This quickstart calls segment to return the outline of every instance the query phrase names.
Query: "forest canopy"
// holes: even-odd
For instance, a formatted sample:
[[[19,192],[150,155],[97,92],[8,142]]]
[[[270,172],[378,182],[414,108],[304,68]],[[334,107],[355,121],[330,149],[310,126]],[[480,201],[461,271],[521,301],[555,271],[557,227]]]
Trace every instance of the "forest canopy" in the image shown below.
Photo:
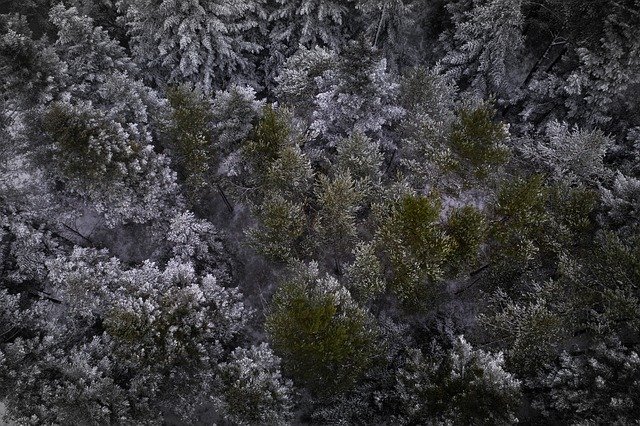
[[[640,419],[640,0],[0,0],[0,423],[31,425],[267,425],[310,424],[365,425],[636,424]]]

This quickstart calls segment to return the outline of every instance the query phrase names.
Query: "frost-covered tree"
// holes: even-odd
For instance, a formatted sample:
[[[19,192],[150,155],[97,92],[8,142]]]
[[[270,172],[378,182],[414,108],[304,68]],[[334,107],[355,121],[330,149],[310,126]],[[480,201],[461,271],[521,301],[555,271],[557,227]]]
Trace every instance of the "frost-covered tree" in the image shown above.
[[[416,47],[411,43],[415,40],[411,37],[416,30],[417,18],[424,6],[415,1],[399,0],[357,0],[357,8],[360,15],[359,19],[362,30],[372,45],[383,50],[386,57],[391,60],[391,65],[399,68],[415,61],[417,54]]]
[[[228,155],[238,151],[241,144],[249,135],[256,121],[261,117],[265,102],[257,99],[255,89],[246,86],[233,85],[226,90],[216,92],[211,107],[211,124],[214,142],[217,151],[224,155]]]
[[[269,40],[270,58],[268,62],[268,67],[272,78],[276,76],[285,61],[300,47],[310,48],[317,46],[338,50],[344,45],[347,40],[353,16],[354,0],[339,1],[331,0],[274,0],[271,5],[269,17],[270,25]]]
[[[329,142],[330,146],[336,145],[338,139],[344,138],[355,132],[371,135],[379,135],[384,126],[388,126],[402,116],[403,111],[396,103],[398,85],[387,71],[386,61],[366,40],[350,41],[341,53],[319,48],[298,50],[286,63],[278,78],[279,86],[277,91],[286,103],[292,106],[295,112],[305,120],[304,124],[309,126],[311,136]],[[351,66],[355,62],[359,63],[358,67]]]
[[[278,85],[275,91],[281,101],[294,110],[297,116],[306,122],[311,120],[315,107],[314,100],[318,93],[317,79],[334,66],[337,61],[337,56],[335,52],[325,48],[315,46],[311,48],[302,47],[289,57],[280,69],[276,79]]]
[[[469,87],[472,91],[481,96],[494,94],[504,99],[514,96],[514,71],[518,70],[523,44],[522,26],[523,20],[522,1],[504,0],[474,0],[472,8],[463,12],[461,16],[454,17],[455,31],[452,36],[450,50],[439,63],[439,68],[448,76],[465,88]],[[449,9],[454,13],[458,2],[452,2]]]
[[[394,121],[402,117],[403,111],[396,103],[398,84],[387,70],[386,60],[365,41],[351,41],[340,55],[333,67],[314,80],[318,86],[315,98],[315,109],[310,127],[313,136],[325,139],[332,145],[337,143],[337,139],[346,137],[353,132],[357,132],[373,136],[380,136],[384,127],[392,125]],[[353,67],[353,63],[358,63],[359,67]]]
[[[227,418],[237,424],[265,424],[280,425],[289,424],[292,417],[292,383],[282,377],[280,370],[280,359],[275,356],[266,343],[248,349],[238,348],[231,353],[230,360],[220,365],[222,380],[225,388],[222,398],[222,410]]]
[[[50,281],[48,290],[54,297],[37,302],[27,313],[33,325],[28,335],[3,341],[0,347],[3,361],[2,394],[12,417],[38,424],[65,423],[159,423],[168,415],[191,418],[194,410],[210,399],[211,392],[220,392],[216,379],[218,365],[236,336],[244,329],[249,313],[242,303],[237,289],[222,287],[212,275],[198,276],[191,265],[174,260],[162,269],[150,262],[131,268],[99,251],[76,248],[70,255],[61,255],[46,262]]]
[[[67,67],[59,57],[54,47],[42,40],[36,40],[25,15],[0,15],[0,50],[1,54],[0,76],[2,95],[2,107],[5,112],[14,114],[20,111],[24,111],[50,99],[52,92],[57,92],[61,77]]]
[[[232,273],[231,266],[233,259],[228,251],[221,234],[213,224],[203,219],[197,219],[192,212],[183,212],[174,216],[169,222],[168,230],[163,230],[163,236],[169,244],[171,252],[170,257],[186,263],[191,263],[199,274],[210,274],[216,277],[220,282],[226,282]]]
[[[589,128],[596,126],[619,132],[626,126],[638,124],[637,103],[633,97],[629,98],[628,94],[633,93],[638,83],[637,73],[633,71],[638,68],[638,50],[640,46],[634,31],[640,22],[638,1],[632,0],[625,2],[610,1],[582,3],[549,1],[544,10],[551,11],[543,14],[543,26],[553,37],[547,50],[530,74],[531,78],[527,80],[528,99],[524,111],[529,120],[537,122],[550,118]]]
[[[494,340],[504,339],[508,346],[506,353],[507,364],[510,371],[517,371],[521,377],[530,374],[534,374],[554,358],[556,349],[562,340],[567,337],[570,327],[571,318],[564,314],[566,307],[566,301],[559,295],[554,295],[554,290],[558,288],[558,284],[551,282],[546,284],[535,286],[532,292],[515,300],[507,295],[504,291],[500,290],[490,297],[490,307],[488,312],[480,317],[480,322]]]
[[[606,220],[618,227],[631,230],[624,233],[633,233],[633,230],[637,230],[639,225],[638,221],[640,209],[640,180],[631,176],[627,176],[618,171],[610,188],[603,188],[603,201],[607,211],[606,216]]]
[[[73,105],[59,103],[54,105],[43,115],[41,124],[46,144],[44,153],[55,161],[47,165],[49,177],[68,194],[86,202],[104,216],[110,227],[125,222],[142,223],[162,216],[175,205],[177,186],[174,172],[170,169],[166,158],[154,151],[149,133],[140,133],[140,128],[133,123],[126,125],[110,120],[102,111],[94,109],[90,102],[78,102]]]
[[[546,137],[538,140],[537,146],[531,147],[525,146],[524,149],[527,156],[540,165],[541,171],[548,172],[555,179],[573,183],[592,184],[596,179],[607,180],[609,172],[605,167],[604,158],[612,146],[612,141],[601,132],[597,130],[591,131],[581,130],[577,128],[572,129],[565,123],[552,122],[547,126]]]
[[[252,55],[262,49],[249,34],[255,29],[263,13],[263,1],[217,0],[213,1],[191,0],[187,1],[165,0],[150,0],[140,1],[120,0],[118,4],[129,35],[133,58],[148,74],[148,79],[163,87],[169,84],[192,83],[206,94],[224,87],[231,81],[254,82]]]
[[[285,44],[289,46],[295,46],[302,45],[308,47],[316,45],[323,45],[332,49],[339,49],[344,42],[345,31],[348,27],[348,20],[353,7],[353,0],[349,0],[345,2],[308,0],[300,0],[292,1],[276,0],[276,5],[273,10],[270,19],[275,23],[271,35],[271,39]]]
[[[375,331],[367,313],[354,302],[349,293],[336,279],[330,276],[320,277],[317,264],[297,265],[291,277],[281,283],[274,297],[266,325],[274,350],[283,360],[284,371],[291,376],[296,384],[305,386],[317,394],[331,395],[351,388],[360,378],[374,359]]]
[[[165,157],[154,152],[152,135],[153,119],[162,105],[156,94],[135,78],[136,68],[120,46],[103,30],[94,26],[90,18],[79,16],[76,8],[67,9],[59,5],[51,10],[50,19],[57,32],[53,48],[65,67],[46,78],[58,82],[47,100],[28,112],[25,131],[40,165],[53,185],[65,195],[87,202],[90,207],[105,215],[107,222],[111,225],[129,221],[141,223],[160,216],[171,206],[177,203],[175,178]]]
[[[596,423],[625,424],[633,423],[640,415],[640,408],[635,397],[640,391],[640,358],[636,350],[624,346],[615,341],[606,343],[601,342],[583,353],[575,353],[563,352],[557,361],[541,377],[540,384],[544,389],[533,406],[540,410],[546,420],[571,424],[578,424],[585,421]]]
[[[398,151],[401,165],[408,170],[407,176],[416,181],[415,185],[422,188],[425,179],[431,182],[441,181],[443,173],[442,169],[446,169],[452,162],[452,153],[448,143],[448,137],[455,118],[454,87],[434,71],[423,68],[415,68],[407,72],[400,81],[399,102],[406,112],[405,116],[401,124],[401,133],[402,137]]]
[[[502,353],[495,354],[474,348],[460,335],[453,343],[453,347],[446,351],[436,349],[426,354],[419,350],[410,351],[405,364],[397,373],[397,390],[401,413],[396,420],[401,424],[510,424],[518,421],[517,415],[520,402],[520,382],[511,374],[505,370]]]

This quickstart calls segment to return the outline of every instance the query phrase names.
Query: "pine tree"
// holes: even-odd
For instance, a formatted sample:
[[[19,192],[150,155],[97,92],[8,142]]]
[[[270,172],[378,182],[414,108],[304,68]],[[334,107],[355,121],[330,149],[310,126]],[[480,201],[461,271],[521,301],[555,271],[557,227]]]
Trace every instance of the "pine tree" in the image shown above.
[[[437,198],[415,195],[406,195],[388,206],[387,212],[376,237],[376,241],[392,269],[393,275],[389,287],[407,309],[418,311],[425,309],[438,293],[438,288],[433,285],[439,283],[445,276],[447,263],[454,250],[455,242],[439,222],[441,204]]]
[[[446,352],[437,349],[425,354],[419,350],[409,351],[405,365],[398,371],[396,388],[402,413],[397,420],[401,424],[431,423],[472,424],[512,424],[517,421],[517,410],[520,404],[520,382],[504,369],[504,361],[502,353],[495,354],[474,348],[460,335],[453,343],[453,347]]]
[[[255,90],[248,86],[233,85],[225,91],[217,91],[211,105],[211,123],[214,142],[217,151],[223,155],[229,155],[238,151],[242,142],[249,136],[257,120],[261,117],[265,101],[257,99]]]
[[[367,39],[376,48],[380,48],[385,54],[384,56],[390,60],[390,65],[395,68],[399,68],[412,64],[417,58],[417,53],[415,47],[411,45],[412,37],[416,31],[414,26],[418,23],[415,15],[419,16],[423,5],[419,5],[415,2],[403,0],[358,0],[356,6],[360,14],[359,20]]]
[[[266,325],[276,354],[282,357],[285,372],[291,375],[295,384],[304,385],[316,394],[330,395],[350,389],[366,370],[373,360],[374,352],[375,332],[365,311],[354,303],[348,291],[338,283],[336,279],[329,276],[321,277],[316,264],[298,266],[290,278],[281,283],[273,299],[271,311],[267,319]]]
[[[595,180],[608,180],[609,172],[604,165],[604,157],[614,144],[599,130],[589,131],[576,128],[570,129],[566,123],[551,122],[546,128],[546,137],[538,139],[537,146],[531,147],[525,145],[523,150],[528,157],[540,166],[541,170],[549,173],[554,179],[575,184],[593,185]]]
[[[161,423],[169,415],[192,419],[194,410],[210,399],[210,392],[221,392],[216,380],[218,365],[234,339],[245,327],[249,312],[241,302],[241,296],[236,289],[222,287],[212,275],[198,276],[190,264],[172,260],[162,269],[148,261],[135,267],[127,266],[100,250],[75,248],[72,253],[51,257],[46,261],[49,298],[41,298],[26,312],[30,328],[26,334],[0,342],[2,395],[12,418],[36,424],[67,423]]]
[[[2,100],[2,109],[12,113],[22,112],[50,99],[53,93],[57,92],[57,86],[61,84],[61,77],[64,73],[66,66],[57,53],[53,46],[43,40],[36,40],[25,15],[0,15],[0,56],[1,60],[0,71],[0,89],[3,93]]]
[[[280,370],[280,359],[275,356],[266,343],[248,349],[238,348],[232,352],[230,360],[220,365],[222,379],[224,388],[222,409],[228,419],[237,424],[265,424],[282,425],[289,424],[292,417],[292,383],[282,377]]]
[[[455,31],[452,37],[450,49],[439,64],[439,68],[450,78],[457,82],[464,88],[468,87],[481,97],[493,94],[504,100],[514,96],[513,74],[517,69],[523,42],[522,28],[523,20],[522,1],[502,0],[474,0],[472,8],[458,16],[454,17]],[[454,1],[449,8],[454,12],[457,5]]]
[[[270,26],[269,39],[270,43],[269,48],[270,59],[268,65],[268,75],[275,77],[279,72],[284,62],[299,48],[312,48],[318,46],[336,50],[340,50],[345,43],[349,33],[355,0],[338,1],[302,0],[275,0],[270,10],[269,18]]]
[[[381,136],[384,127],[391,125],[403,115],[403,110],[396,103],[398,84],[387,71],[387,62],[365,41],[351,41],[345,48],[332,68],[315,80],[318,88],[315,97],[315,109],[310,127],[312,136],[328,141],[330,146],[336,144],[339,139],[349,136],[353,131],[371,136]],[[353,64],[357,62],[361,64],[354,69]]]
[[[633,423],[640,414],[640,407],[634,395],[638,395],[640,383],[638,376],[640,369],[640,358],[636,349],[625,347],[618,342],[612,342],[601,342],[589,349],[584,354],[564,352],[549,371],[541,375],[540,383],[546,390],[540,393],[534,406],[541,411],[545,419],[567,423],[575,423],[587,419],[593,422],[604,422],[616,424]]]
[[[210,107],[200,93],[189,91],[184,85],[168,90],[167,94],[171,109],[171,121],[168,131],[169,140],[168,144],[174,152],[173,156],[181,176],[184,180],[189,200],[196,205],[201,201],[200,197],[207,192],[211,184],[212,170],[216,162],[215,155],[212,145],[212,137],[209,125],[211,118]]]
[[[149,0],[141,1],[120,0],[119,6],[130,37],[133,59],[149,74],[149,78],[161,87],[173,84],[192,83],[200,90],[208,94],[217,89],[224,88],[231,81],[254,82],[251,56],[261,49],[249,33],[258,26],[257,20],[262,14],[262,2],[258,0],[247,1],[229,0],[203,1]]]
[[[338,60],[336,52],[316,46],[312,48],[302,47],[289,57],[280,69],[276,79],[278,85],[275,91],[278,97],[287,107],[292,109],[295,113],[307,126],[311,121],[315,106],[314,102],[319,90],[316,80],[331,69]]]
[[[54,162],[47,165],[49,177],[54,182],[61,182],[66,193],[89,202],[100,213],[104,215],[109,227],[125,222],[143,223],[163,215],[176,203],[176,189],[175,175],[171,170],[165,157],[154,152],[149,133],[140,133],[139,128],[133,122],[125,126],[109,119],[102,111],[93,109],[91,103],[78,102],[74,105],[56,104],[41,118],[46,144],[44,153],[54,158]]]
[[[135,78],[138,69],[125,54],[123,49],[100,28],[96,28],[90,18],[79,16],[77,10],[59,5],[51,10],[50,19],[57,32],[54,48],[58,57],[69,66],[57,77],[60,81],[52,95],[57,102],[48,102],[35,108],[31,113],[35,118],[28,126],[32,138],[41,142],[34,150],[40,154],[40,161],[53,184],[61,185],[65,193],[89,202],[99,213],[103,213],[110,226],[129,221],[140,223],[160,216],[171,206],[177,203],[175,177],[165,157],[156,153],[153,148],[152,129],[162,104],[155,92],[145,86]]]
[[[363,196],[362,191],[357,187],[355,182],[348,172],[338,174],[334,177],[320,176],[315,195],[319,206],[315,226],[315,230],[324,247],[330,247],[337,262],[340,256],[350,252],[357,236],[356,214],[360,209]]]

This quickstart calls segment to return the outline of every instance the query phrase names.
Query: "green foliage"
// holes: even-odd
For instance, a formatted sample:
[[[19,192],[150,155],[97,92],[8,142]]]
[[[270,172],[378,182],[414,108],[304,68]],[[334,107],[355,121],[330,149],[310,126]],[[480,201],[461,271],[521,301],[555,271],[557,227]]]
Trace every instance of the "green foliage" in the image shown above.
[[[288,198],[294,200],[304,198],[312,185],[314,173],[310,161],[298,146],[283,146],[278,152],[276,157],[269,166],[265,178],[265,186],[272,191],[278,191]]]
[[[460,166],[466,169],[468,167],[477,177],[486,177],[492,169],[505,163],[509,156],[509,151],[503,143],[508,136],[508,132],[502,123],[494,122],[495,110],[488,104],[483,104],[473,109],[463,108],[458,113],[458,119],[453,125],[450,137],[450,144],[454,151],[460,158]]]
[[[114,165],[114,162],[125,162],[130,159],[126,152],[117,151],[113,153],[106,147],[99,142],[113,135],[109,133],[109,127],[101,123],[99,119],[91,116],[88,112],[84,113],[72,109],[61,104],[54,104],[44,115],[42,119],[43,129],[54,142],[54,155],[63,173],[67,178],[93,180],[101,179],[114,180],[122,177],[123,171]],[[131,149],[136,148],[136,144],[132,144]]]
[[[434,197],[416,196],[406,196],[392,205],[388,216],[381,228],[378,237],[379,249],[387,256],[393,271],[393,276],[391,289],[400,299],[404,303],[415,308],[421,307],[427,299],[427,292],[434,290],[427,288],[427,281],[434,282],[440,281],[444,275],[447,261],[455,248],[455,242],[445,231],[439,222],[440,212],[440,201]]]
[[[640,280],[640,253],[637,236],[627,241],[622,240],[610,231],[597,234],[585,257],[562,269],[562,277],[567,287],[573,289],[574,299],[574,309],[578,312],[581,325],[593,334],[603,336],[613,333],[617,333],[623,336],[630,332],[640,332],[640,292],[637,285]]]
[[[375,186],[379,184],[381,179],[381,169],[383,162],[383,156],[378,143],[373,141],[362,133],[355,132],[337,145],[337,169],[343,172],[348,170],[351,176],[362,183],[362,185],[371,185]]]
[[[542,285],[535,285],[532,291],[523,295],[516,299],[509,296],[503,291],[499,290],[489,298],[489,304],[488,311],[479,317],[479,322],[494,340],[506,343],[507,347],[506,356],[507,365],[510,371],[517,371],[520,376],[534,376],[548,362],[552,361],[556,353],[556,349],[569,334],[574,322],[570,312],[570,306],[562,287],[558,282],[549,282]]]
[[[501,265],[513,270],[523,266],[534,259],[540,250],[540,238],[545,232],[548,221],[547,207],[548,191],[544,184],[543,177],[538,175],[530,178],[521,178],[505,183],[498,194],[497,202],[494,207],[495,221],[491,229],[493,238],[497,240],[499,247],[496,255],[504,261]]]
[[[403,107],[407,110],[409,115],[418,118],[432,117],[437,121],[446,122],[453,116],[455,90],[453,86],[449,84],[440,76],[436,73],[423,67],[416,67],[407,72],[402,78],[400,92],[400,101]]]
[[[375,350],[375,334],[364,311],[352,301],[348,291],[333,278],[329,277],[319,278],[316,265],[299,269],[294,276],[280,285],[273,299],[271,311],[265,323],[277,354],[282,357],[286,372],[290,373],[296,383],[303,384],[315,393],[321,395],[330,395],[351,389],[373,361]]]
[[[549,191],[549,207],[554,220],[558,239],[564,237],[563,241],[569,243],[573,240],[583,236],[588,238],[595,226],[595,222],[592,217],[599,201],[599,197],[596,191],[579,186],[577,187],[570,187],[564,184],[556,184],[551,187]]]
[[[375,248],[373,244],[364,243],[357,246],[353,252],[355,258],[353,262],[347,269],[345,276],[348,287],[354,298],[360,303],[365,304],[371,301],[385,290],[386,284],[382,272],[382,265],[375,252]]]
[[[271,193],[265,197],[264,201],[257,211],[257,215],[260,222],[258,227],[249,231],[251,242],[261,253],[278,261],[288,261],[294,258],[302,256],[304,247],[304,238],[307,228],[307,220],[302,204],[285,199],[280,193]]]
[[[210,131],[208,127],[211,119],[210,105],[199,93],[190,90],[184,86],[177,86],[169,89],[166,94],[172,109],[171,118],[171,124],[169,129],[170,145],[175,151],[180,168],[187,184],[189,196],[193,201],[197,201],[197,197],[209,186],[208,173],[214,162],[214,153],[212,148]]]
[[[363,196],[349,172],[339,174],[332,178],[321,176],[316,190],[316,196],[319,207],[318,216],[315,226],[320,240],[339,254],[349,251],[357,235],[356,220],[356,214],[359,209]]]
[[[451,260],[453,268],[462,267],[466,265],[473,266],[478,256],[479,250],[481,245],[485,240],[488,234],[488,228],[485,216],[477,209],[471,206],[465,206],[453,211],[448,220],[446,226],[446,231],[452,238],[455,242],[454,248],[451,254]]]
[[[271,105],[264,108],[262,117],[251,133],[244,149],[244,156],[251,166],[259,179],[266,175],[269,167],[273,161],[277,159],[283,147],[287,145],[291,132],[288,118],[285,112],[274,109]]]

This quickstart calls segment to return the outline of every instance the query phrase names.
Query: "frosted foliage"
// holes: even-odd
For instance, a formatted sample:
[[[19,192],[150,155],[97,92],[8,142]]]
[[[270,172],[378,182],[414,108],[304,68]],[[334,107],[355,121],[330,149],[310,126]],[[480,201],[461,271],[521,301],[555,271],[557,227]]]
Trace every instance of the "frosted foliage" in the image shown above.
[[[462,336],[458,336],[453,343],[453,348],[444,354],[437,350],[434,354],[425,355],[419,350],[412,350],[408,357],[407,364],[398,372],[396,389],[405,412],[398,420],[403,424],[427,423],[446,424],[461,422],[476,424],[512,424],[518,421],[516,414],[520,389],[520,382],[504,369],[502,353],[494,354],[473,348]]]
[[[589,124],[603,125],[611,121],[613,113],[622,108],[624,103],[620,96],[640,84],[640,77],[636,70],[640,67],[640,41],[637,35],[637,23],[629,24],[620,19],[614,12],[605,18],[605,35],[600,40],[600,45],[595,48],[583,47],[576,49],[581,65],[562,82],[562,89],[568,97],[566,104],[568,111],[568,116],[572,118],[584,117]],[[614,4],[613,8],[625,15],[629,14],[628,10],[620,10],[625,6]],[[631,103],[637,108],[637,101]],[[633,16],[638,18],[637,10]]]
[[[163,105],[154,92],[135,79],[136,67],[125,55],[123,49],[89,18],[79,16],[75,8],[65,9],[61,4],[52,9],[50,19],[57,31],[57,38],[54,47],[69,66],[63,78],[65,84],[60,86],[63,90],[59,95],[61,101],[50,106],[46,111],[43,126],[53,140],[48,149],[58,161],[47,164],[53,179],[66,182],[66,192],[78,196],[104,215],[110,227],[125,222],[141,223],[161,216],[176,201],[177,183],[166,158],[154,152],[150,117]]]
[[[255,90],[246,86],[232,85],[228,90],[216,92],[212,107],[212,116],[211,118],[216,145],[225,150],[230,150],[236,148],[236,144],[244,140],[249,134],[253,127],[254,121],[259,117],[264,106],[264,101],[257,99]]]
[[[221,402],[221,409],[234,424],[261,424],[280,425],[289,424],[292,416],[292,383],[281,376],[280,359],[273,354],[268,344],[263,343],[248,349],[238,348],[232,353],[229,361],[220,365],[222,379],[225,385],[225,389]]]
[[[391,67],[403,67],[417,60],[419,56],[424,54],[427,49],[422,48],[412,44],[413,36],[421,31],[424,24],[420,21],[425,15],[429,16],[430,12],[428,2],[405,0],[357,0],[357,8],[361,14],[363,31],[374,47],[381,48],[385,52],[385,57],[389,58]]]
[[[5,365],[3,371],[11,375],[13,387],[6,400],[8,408],[13,409],[14,419],[20,424],[44,425],[51,424],[132,424],[134,420],[130,402],[127,398],[126,390],[116,384],[113,377],[114,367],[107,353],[108,345],[102,338],[96,337],[86,343],[71,348],[62,346],[52,335],[41,339],[19,340],[5,348],[4,353],[0,352],[0,365],[4,355]],[[143,424],[154,424],[154,417],[145,419]],[[22,361],[26,357],[32,358],[26,362]]]
[[[174,244],[173,251],[174,256],[186,260],[206,254],[209,249],[210,239],[215,240],[216,234],[216,230],[212,224],[204,220],[196,219],[191,211],[175,216],[171,221],[169,231],[166,239]]]
[[[35,40],[29,26],[26,16],[5,14],[0,16],[0,56],[2,64],[0,68],[0,90],[7,95],[0,106],[0,110],[4,114],[7,107],[19,109],[31,106],[38,103],[50,100],[53,93],[58,92],[58,85],[62,83],[60,77],[68,67],[58,56],[54,47],[47,43]],[[24,62],[15,58],[29,58],[29,67],[25,66]],[[4,122],[4,115],[0,120]]]
[[[124,15],[124,21],[131,39],[132,53],[134,60],[144,69],[148,71],[152,79],[160,85],[175,84],[190,82],[205,93],[221,88],[224,82],[251,73],[250,55],[259,51],[260,47],[247,34],[258,25],[255,18],[261,14],[261,2],[238,0],[215,0],[211,1],[195,0],[145,0],[141,1],[121,0],[118,4]]]
[[[379,59],[367,43],[351,42],[343,57],[334,68],[315,79],[318,89],[315,101],[315,110],[310,128],[313,136],[320,136],[335,144],[337,139],[345,137],[353,132],[371,135],[379,134],[385,125],[389,125],[403,115],[403,110],[395,104],[399,85],[387,71],[386,59]],[[353,67],[354,61],[360,61],[359,67]]]
[[[289,58],[281,69],[277,78],[278,86],[276,90],[283,102],[295,109],[297,113],[309,119],[314,108],[313,101],[318,92],[317,79],[330,69],[337,60],[336,53],[324,48],[316,47],[312,48],[301,48]]]
[[[324,45],[330,48],[339,48],[343,42],[343,29],[346,23],[346,15],[354,0],[339,1],[311,0],[276,0],[277,6],[272,13],[269,19],[275,23],[270,36],[273,42],[286,46],[295,46],[300,45],[308,47],[319,45]]]
[[[524,147],[525,152],[535,161],[547,168],[555,179],[564,180],[574,183],[586,183],[605,178],[608,173],[604,164],[604,157],[613,144],[601,131],[589,131],[576,128],[571,129],[567,124],[554,121],[548,125],[546,132],[546,138],[540,140],[535,148]]]
[[[541,378],[541,383],[549,390],[537,401],[537,405],[545,415],[571,425],[583,424],[583,418],[595,423],[606,423],[618,425],[631,424],[636,421],[640,412],[640,406],[636,397],[640,391],[640,358],[636,352],[615,343],[608,345],[600,344],[585,355],[574,355],[565,352],[560,357],[558,366]]]
[[[218,285],[214,277],[208,276],[198,279],[189,265],[170,263],[165,270],[155,278],[156,282],[148,283],[148,278],[141,282],[134,276],[129,279],[138,288],[129,288],[126,294],[116,291],[117,298],[107,310],[105,317],[106,330],[117,340],[126,343],[116,352],[121,362],[135,367],[150,368],[149,363],[153,363],[152,369],[169,368],[184,361],[186,357],[196,363],[219,358],[222,350],[221,344],[228,341],[242,329],[245,320],[243,308],[238,294],[231,290],[224,289]]]
[[[480,95],[496,94],[503,97],[512,95],[513,69],[518,66],[518,55],[523,46],[522,25],[523,25],[522,0],[474,0],[472,9],[457,19],[452,49],[440,62],[440,66],[447,76],[457,81],[464,80],[469,81],[471,88]]]
[[[94,106],[103,110],[107,118],[122,123],[136,123],[142,133],[146,132],[152,115],[162,108],[163,103],[154,91],[144,85],[139,77],[138,68],[125,53],[124,49],[100,27],[95,27],[92,19],[79,15],[75,8],[65,9],[61,4],[51,10],[50,19],[57,32],[57,36],[54,48],[66,67],[60,78],[58,98],[66,102],[78,99],[91,101]]]
[[[205,402],[218,383],[213,374],[232,340],[245,328],[249,313],[242,303],[240,294],[235,288],[222,288],[213,275],[198,276],[190,264],[172,260],[162,269],[148,261],[136,267],[129,267],[99,251],[76,248],[70,255],[58,257],[47,262],[53,295],[60,300],[60,304],[43,309],[34,307],[29,315],[36,317],[32,337],[16,339],[0,346],[1,360],[6,366],[0,374],[2,384],[10,377],[13,387],[9,396],[6,389],[0,389],[14,415],[20,420],[23,412],[33,424],[47,424],[160,423],[167,412],[179,417],[192,418],[194,409]],[[14,305],[4,292],[0,292],[0,297],[7,300],[9,309]]]
[[[59,161],[52,165],[52,177],[68,183],[67,191],[91,203],[98,212],[104,214],[107,223],[112,226],[125,222],[143,223],[151,219],[161,217],[176,202],[177,186],[175,173],[170,169],[168,159],[154,151],[150,133],[142,132],[138,125],[131,123],[125,125],[108,119],[101,111],[93,109],[91,103],[80,102],[75,105],[56,105],[54,112],[55,116],[49,115],[50,133],[52,137],[51,152]],[[87,131],[78,142],[79,148],[70,148],[64,144],[68,131],[65,127],[79,119]],[[74,149],[82,150],[88,155],[80,161],[77,157],[78,153]]]
[[[14,238],[10,248],[10,253],[15,260],[15,269],[9,276],[11,280],[18,282],[26,281],[31,279],[40,280],[44,280],[47,274],[45,265],[46,253],[49,249],[55,246],[52,242],[50,235],[40,229],[35,229],[26,222],[19,220],[13,220],[9,226],[9,231]]]
[[[638,226],[638,219],[640,216],[640,180],[630,176],[627,176],[620,172],[618,172],[615,177],[614,182],[611,189],[604,188],[603,200],[608,210],[608,217],[617,225],[626,225],[633,228]]]
[[[0,0],[0,425],[186,425],[389,424],[394,425],[631,424],[640,420],[640,289],[640,0]]]

